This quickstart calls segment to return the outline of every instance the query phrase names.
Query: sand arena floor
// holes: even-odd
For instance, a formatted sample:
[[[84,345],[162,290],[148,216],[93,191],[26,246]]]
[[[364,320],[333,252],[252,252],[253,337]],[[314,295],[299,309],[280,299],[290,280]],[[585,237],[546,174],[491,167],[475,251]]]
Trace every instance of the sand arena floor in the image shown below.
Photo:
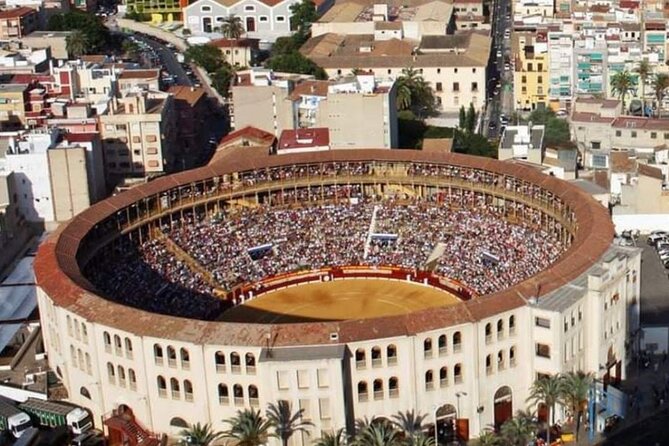
[[[262,323],[293,323],[297,322],[360,319],[400,315],[425,309],[457,304],[460,300],[454,295],[431,287],[394,280],[367,279],[348,279],[329,282],[304,284],[267,293],[223,313],[220,320],[227,321]]]

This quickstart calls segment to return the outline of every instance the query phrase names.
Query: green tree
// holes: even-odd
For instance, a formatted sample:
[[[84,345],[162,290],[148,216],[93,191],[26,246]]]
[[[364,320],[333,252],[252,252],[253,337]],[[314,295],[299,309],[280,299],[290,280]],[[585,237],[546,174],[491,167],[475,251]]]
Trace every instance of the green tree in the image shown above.
[[[122,49],[127,58],[133,59],[137,59],[140,53],[140,49],[138,44],[128,39],[124,39],[122,43]]]
[[[428,82],[427,83],[419,72],[411,67],[402,70],[401,74],[396,81],[398,94],[402,94],[402,101],[398,100],[397,105],[399,110],[411,110],[421,118],[433,115],[436,111],[436,102],[433,91]],[[400,93],[401,89],[405,91]]]
[[[340,429],[331,433],[330,432],[326,432],[316,441],[314,446],[346,446],[346,436],[343,429]]]
[[[461,131],[456,131],[454,138],[453,148],[455,152],[472,155],[493,158],[497,158],[497,147],[490,142],[487,138],[477,133],[472,133]]]
[[[547,125],[549,120],[557,117],[555,112],[549,108],[544,108],[542,109],[537,109],[531,112],[528,118],[528,122],[532,122],[533,124],[542,125]]]
[[[224,433],[214,431],[209,423],[202,425],[198,422],[198,423],[191,425],[186,429],[180,431],[179,435],[188,445],[195,446],[209,446],[216,440],[222,437]]]
[[[312,422],[302,420],[304,409],[300,409],[293,413],[289,402],[284,400],[279,400],[277,404],[271,403],[268,406],[266,411],[267,417],[274,430],[274,436],[281,440],[283,446],[287,446],[290,439],[296,432],[303,432],[309,435],[308,427],[313,426]]]
[[[110,40],[110,35],[109,31],[101,20],[97,16],[76,10],[65,13],[53,15],[49,20],[46,28],[51,31],[79,31],[84,35],[87,43],[86,52],[91,53],[103,50]]]
[[[466,110],[464,106],[465,105],[462,105],[459,110],[459,126],[458,124],[459,129],[464,130],[465,130],[466,126]]]
[[[287,53],[274,55],[268,61],[268,67],[275,71],[293,73],[314,75],[318,79],[327,79],[327,75],[323,69],[297,51]]]
[[[226,97],[228,96],[230,87],[235,74],[233,69],[230,65],[226,64],[214,72],[211,76],[212,86],[221,96]]]
[[[561,147],[569,146],[571,143],[571,138],[568,121],[558,118],[550,118],[545,127],[544,142],[546,146]]]
[[[184,54],[186,62],[192,62],[201,67],[208,73],[214,73],[225,65],[225,60],[223,55],[219,49],[212,45],[207,44],[203,45],[197,45],[189,47]]]
[[[591,374],[587,374],[580,371],[578,372],[570,372],[560,376],[561,390],[561,394],[560,403],[569,408],[576,419],[576,438],[578,442],[582,416],[584,411],[587,406],[588,394],[593,378]]]
[[[311,24],[317,20],[318,16],[314,2],[311,0],[301,0],[301,1],[290,6],[291,15],[290,22],[291,30],[296,32],[300,40],[308,38],[311,30]]]
[[[427,416],[426,414],[422,414],[416,413],[413,409],[402,412],[399,412],[392,416],[392,422],[395,426],[397,428],[403,432],[405,436],[405,442],[409,445],[414,446],[418,437],[422,436],[426,428],[424,422]]]
[[[465,123],[465,130],[469,133],[473,133],[475,129],[476,124],[477,114],[474,108],[473,103],[470,103],[469,107],[466,114]]]
[[[662,102],[665,96],[666,92],[669,87],[669,75],[665,73],[657,73],[653,79],[652,86],[654,95],[657,101],[657,117],[660,118],[661,116]]]
[[[390,423],[376,422],[372,422],[363,429],[358,431],[355,436],[352,443],[355,446],[402,446],[402,437],[400,432]]]
[[[645,116],[646,105],[645,96],[645,89],[647,81],[653,70],[651,65],[648,60],[644,58],[639,63],[635,71],[639,76],[640,80],[642,104],[643,116]]]
[[[536,433],[536,427],[531,415],[522,411],[518,411],[514,417],[506,421],[502,426],[500,431],[501,435],[505,442],[504,444],[510,446],[526,446]]]
[[[548,410],[548,418],[547,441],[549,445],[551,444],[550,435],[550,427],[554,422],[555,406],[562,394],[562,386],[559,377],[553,375],[549,375],[538,379],[534,381],[530,389],[530,394],[527,400],[535,405],[541,404],[545,404]]]
[[[234,14],[230,14],[230,15],[224,18],[222,23],[220,27],[221,32],[225,38],[229,39],[238,40],[245,32],[244,25],[243,27],[242,19]]]
[[[243,410],[238,410],[236,416],[230,419],[224,421],[230,425],[230,429],[224,432],[224,436],[235,441],[237,446],[259,446],[266,443],[271,426],[270,422],[263,417],[259,411],[255,411],[251,409],[245,409]]]
[[[623,113],[627,114],[625,98],[631,93],[635,86],[634,78],[629,71],[625,70],[614,74],[611,78],[612,93],[620,98],[622,102]]]
[[[88,47],[88,43],[86,35],[81,31],[74,31],[66,37],[66,47],[68,54],[76,58],[77,58],[85,54]]]
[[[477,446],[502,446],[500,439],[492,430],[486,429],[479,436],[477,440]]]

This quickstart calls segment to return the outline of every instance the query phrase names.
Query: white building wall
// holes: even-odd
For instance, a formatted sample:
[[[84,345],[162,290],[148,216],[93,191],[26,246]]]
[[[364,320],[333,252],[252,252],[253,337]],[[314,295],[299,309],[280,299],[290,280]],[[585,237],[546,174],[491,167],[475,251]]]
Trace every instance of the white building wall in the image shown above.
[[[20,212],[30,221],[54,221],[53,198],[46,151],[39,153],[17,154],[7,154],[5,159],[8,172],[15,172],[15,189],[17,197],[17,204]]]

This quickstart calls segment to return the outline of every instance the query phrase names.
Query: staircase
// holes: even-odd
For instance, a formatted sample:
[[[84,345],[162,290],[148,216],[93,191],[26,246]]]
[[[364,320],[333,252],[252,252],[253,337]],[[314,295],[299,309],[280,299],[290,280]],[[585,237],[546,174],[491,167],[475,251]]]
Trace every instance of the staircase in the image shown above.
[[[158,436],[150,432],[142,426],[131,413],[119,413],[115,411],[109,416],[105,418],[104,423],[107,427],[109,431],[110,442],[110,446],[116,444],[126,444],[129,446],[159,446],[161,442]]]

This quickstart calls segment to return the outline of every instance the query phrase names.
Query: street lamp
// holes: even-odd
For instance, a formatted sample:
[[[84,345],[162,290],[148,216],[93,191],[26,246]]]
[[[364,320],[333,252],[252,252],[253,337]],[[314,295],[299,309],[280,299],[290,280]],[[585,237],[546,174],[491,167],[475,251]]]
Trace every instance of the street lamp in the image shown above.
[[[466,392],[457,392],[455,395],[457,399],[457,408],[456,419],[459,419],[460,417],[460,398],[464,396],[468,396]]]

